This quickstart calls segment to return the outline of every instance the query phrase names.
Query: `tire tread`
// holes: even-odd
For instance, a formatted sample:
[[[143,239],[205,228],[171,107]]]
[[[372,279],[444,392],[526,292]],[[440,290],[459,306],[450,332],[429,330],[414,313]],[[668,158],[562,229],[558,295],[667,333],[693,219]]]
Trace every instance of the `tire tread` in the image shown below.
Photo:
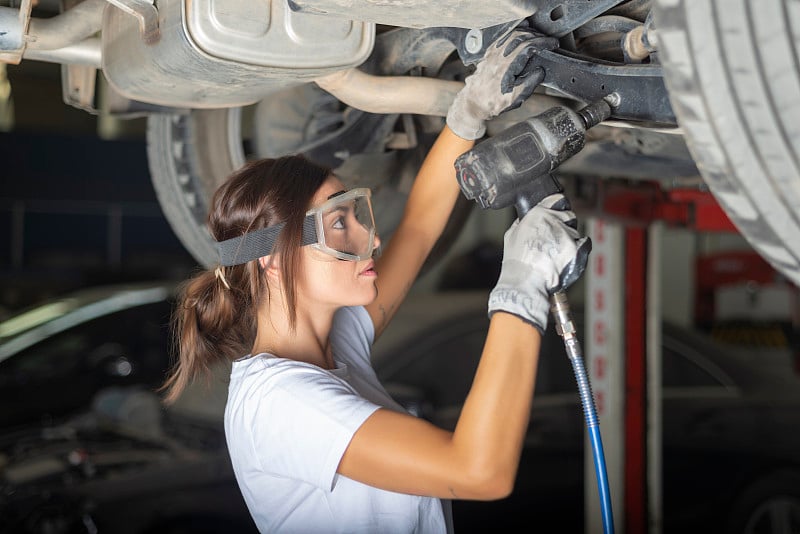
[[[775,2],[753,3],[716,0],[657,0],[656,28],[664,34],[662,55],[671,99],[679,120],[686,133],[688,145],[709,187],[746,239],[775,267],[796,283],[800,283],[800,137],[796,131],[800,122],[800,72],[797,65],[797,42],[791,36],[795,26],[800,25],[800,12],[784,2],[782,10]],[[788,48],[792,54],[777,54],[778,50]],[[792,14],[784,22],[783,14]]]

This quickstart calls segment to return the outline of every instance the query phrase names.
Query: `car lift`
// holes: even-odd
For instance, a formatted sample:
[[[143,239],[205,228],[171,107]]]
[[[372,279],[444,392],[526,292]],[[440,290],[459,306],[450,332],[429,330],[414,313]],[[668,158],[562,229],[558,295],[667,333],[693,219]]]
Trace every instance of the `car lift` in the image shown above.
[[[795,336],[800,324],[800,289],[775,270],[766,260],[754,251],[742,250],[733,250],[698,256],[695,261],[695,286],[694,319],[697,326],[712,332],[713,337],[726,340],[731,343],[755,344],[760,346],[789,347],[792,351],[794,370],[800,376],[800,344]],[[721,314],[722,303],[718,293],[721,288],[746,285],[750,286],[779,288],[789,298],[784,303],[788,308],[788,330],[784,325],[766,324],[767,328],[745,328],[740,324],[734,324],[735,331],[719,324],[715,318]]]
[[[735,227],[710,193],[695,189],[662,190],[658,183],[645,183],[638,187],[602,185],[598,193],[593,216],[587,220],[587,234],[591,236],[594,246],[586,273],[585,299],[586,321],[585,339],[587,367],[593,389],[605,447],[606,462],[617,532],[658,534],[662,528],[661,501],[661,395],[647,392],[661,392],[661,340],[660,255],[661,237],[664,225],[699,231],[737,232]],[[599,521],[599,505],[590,455],[587,451],[585,461],[586,533],[603,532]]]

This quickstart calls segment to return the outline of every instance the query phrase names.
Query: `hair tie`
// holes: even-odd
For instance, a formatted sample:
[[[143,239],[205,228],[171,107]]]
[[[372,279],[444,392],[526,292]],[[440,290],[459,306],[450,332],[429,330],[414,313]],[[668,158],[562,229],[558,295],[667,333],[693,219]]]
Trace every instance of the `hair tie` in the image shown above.
[[[214,271],[215,277],[224,285],[226,289],[230,290],[231,289],[229,284],[227,280],[226,279],[222,266],[217,266],[215,270]]]

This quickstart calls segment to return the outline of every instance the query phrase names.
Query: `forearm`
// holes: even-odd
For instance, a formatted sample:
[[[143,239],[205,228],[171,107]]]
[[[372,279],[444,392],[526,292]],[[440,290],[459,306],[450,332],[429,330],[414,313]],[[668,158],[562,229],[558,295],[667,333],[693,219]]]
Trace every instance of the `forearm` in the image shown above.
[[[340,463],[339,472],[361,482],[392,491],[449,498],[480,500],[493,500],[505,497],[512,491],[529,419],[540,346],[540,335],[536,329],[513,315],[498,312],[491,321],[489,334],[473,384],[454,431],[449,432],[434,426],[427,421],[385,409],[376,411],[357,431]]]
[[[455,159],[474,145],[474,141],[462,139],[445,126],[422,164],[408,197],[401,226],[414,233],[415,237],[424,240],[431,248],[443,231],[460,192],[454,166]]]
[[[457,157],[471,148],[475,142],[462,139],[445,126],[422,164],[408,198],[403,217],[390,242],[376,262],[378,277],[378,297],[366,308],[374,323],[376,339],[381,333],[412,285],[431,250],[441,235],[450,216],[460,191],[455,174],[454,162]]]
[[[470,391],[463,407],[453,438],[458,451],[468,450],[470,463],[487,468],[491,472],[481,474],[508,491],[512,490],[529,421],[541,340],[539,332],[516,316],[504,313],[497,313],[492,318],[484,350]]]

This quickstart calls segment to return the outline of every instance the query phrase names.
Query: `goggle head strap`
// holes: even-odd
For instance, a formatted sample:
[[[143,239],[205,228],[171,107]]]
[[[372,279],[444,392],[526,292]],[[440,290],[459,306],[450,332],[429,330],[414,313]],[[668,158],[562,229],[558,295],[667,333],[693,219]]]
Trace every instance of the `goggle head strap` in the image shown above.
[[[271,254],[280,233],[284,227],[286,223],[279,224],[259,229],[240,236],[216,243],[221,265],[226,266],[240,265]],[[318,242],[315,217],[312,213],[306,216],[303,222],[302,241],[303,246]]]

